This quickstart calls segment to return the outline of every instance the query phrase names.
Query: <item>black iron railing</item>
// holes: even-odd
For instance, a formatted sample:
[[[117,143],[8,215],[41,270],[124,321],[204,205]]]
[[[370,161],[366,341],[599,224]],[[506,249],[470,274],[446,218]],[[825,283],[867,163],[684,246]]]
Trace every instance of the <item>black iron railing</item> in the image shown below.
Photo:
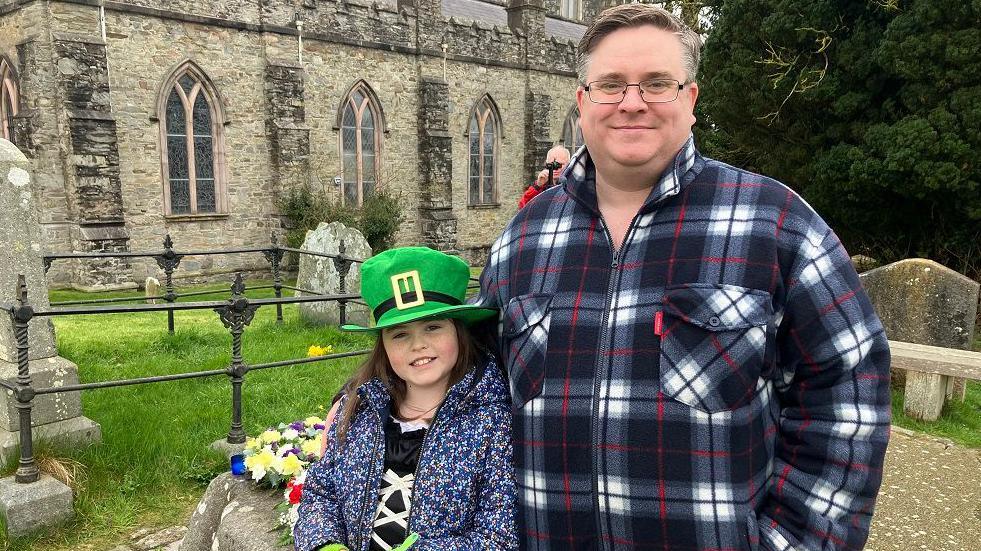
[[[154,258],[165,274],[165,294],[158,296],[143,296],[51,302],[49,309],[35,309],[28,301],[27,286],[23,276],[19,276],[13,304],[0,304],[0,308],[11,316],[17,347],[17,383],[0,380],[0,387],[13,392],[19,417],[20,455],[15,480],[20,483],[30,483],[39,479],[39,471],[34,456],[32,413],[34,399],[38,396],[224,375],[229,378],[231,385],[231,420],[226,442],[230,444],[244,444],[246,436],[242,426],[242,386],[247,374],[251,371],[333,360],[366,354],[368,349],[249,365],[242,356],[242,339],[245,329],[251,322],[257,309],[264,306],[276,306],[276,323],[283,323],[282,307],[286,304],[333,301],[338,303],[340,324],[346,323],[346,304],[363,304],[359,295],[346,293],[345,278],[351,265],[364,260],[344,256],[343,243],[337,255],[279,246],[274,233],[270,247],[179,252],[174,249],[172,240],[168,234],[164,241],[164,250],[159,252],[81,253],[43,255],[45,272],[54,260],[65,259],[128,258]],[[174,333],[174,312],[213,309],[231,336],[231,361],[227,368],[40,388],[34,387],[29,367],[29,325],[36,318],[75,315],[99,315],[117,313],[166,312],[168,317],[168,332]],[[245,295],[246,287],[241,272],[236,273],[229,298],[222,301],[177,302],[178,298],[212,294],[217,291],[176,292],[172,276],[184,256],[192,256],[243,253],[262,253],[270,265],[274,284],[255,286],[250,289],[274,289],[275,298],[250,299]],[[339,274],[339,294],[330,295],[283,284],[281,262],[287,252],[332,259]],[[166,300],[160,304],[119,304],[124,302],[143,301],[151,298]],[[307,296],[283,297],[283,289],[301,292]]]
[[[88,304],[105,304],[152,300],[162,300],[172,305],[180,298],[212,294],[216,291],[177,292],[173,277],[183,258],[190,256],[200,256],[261,253],[269,264],[273,279],[273,285],[250,286],[249,290],[267,289],[272,288],[276,298],[282,298],[284,289],[315,295],[321,295],[317,291],[284,285],[282,275],[282,260],[287,252],[332,259],[339,274],[339,295],[346,295],[346,276],[352,264],[364,260],[346,256],[344,242],[340,241],[338,254],[332,254],[280,246],[276,234],[272,233],[270,247],[260,248],[237,248],[183,251],[176,250],[171,236],[167,234],[163,242],[164,249],[160,251],[146,252],[73,253],[49,254],[43,256],[45,274],[56,260],[72,260],[122,258],[153,258],[164,274],[163,288],[165,293],[161,295],[152,295],[52,302],[50,306],[64,306]],[[341,324],[346,323],[346,307],[348,303],[365,304],[357,299],[338,298]],[[168,332],[173,335],[175,328],[174,312],[180,309],[167,309]],[[283,323],[282,304],[276,304],[276,323]]]
[[[250,324],[257,309],[263,306],[276,306],[280,312],[282,305],[310,302],[336,301],[341,304],[359,299],[356,294],[321,295],[251,299],[244,295],[246,289],[241,273],[237,273],[231,288],[231,295],[228,300],[157,304],[57,307],[35,310],[28,302],[27,287],[23,276],[18,277],[15,304],[0,304],[0,309],[8,312],[12,319],[17,346],[17,372],[16,385],[0,379],[0,386],[14,393],[19,414],[20,446],[21,450],[15,480],[20,483],[29,483],[38,480],[39,472],[33,453],[32,407],[35,397],[45,395],[225,375],[231,382],[231,424],[225,441],[230,444],[244,444],[246,435],[242,427],[242,386],[249,371],[332,360],[366,354],[369,350],[359,350],[252,365],[247,364],[242,355],[242,337],[246,327]],[[231,336],[231,361],[227,368],[220,369],[49,387],[35,388],[30,374],[28,332],[31,321],[36,318],[70,315],[93,315],[161,311],[198,310],[213,309]]]

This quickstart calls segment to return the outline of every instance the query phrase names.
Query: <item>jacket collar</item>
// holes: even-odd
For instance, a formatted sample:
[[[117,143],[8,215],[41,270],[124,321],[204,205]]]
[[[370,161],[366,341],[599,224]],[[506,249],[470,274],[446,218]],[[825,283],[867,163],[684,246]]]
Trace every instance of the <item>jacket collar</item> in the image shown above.
[[[649,212],[658,203],[679,193],[683,185],[692,179],[695,174],[688,174],[696,164],[697,153],[691,133],[671,163],[652,188],[639,213]],[[595,166],[585,145],[574,155],[562,176],[566,190],[569,195],[599,216],[598,201],[596,194]]]

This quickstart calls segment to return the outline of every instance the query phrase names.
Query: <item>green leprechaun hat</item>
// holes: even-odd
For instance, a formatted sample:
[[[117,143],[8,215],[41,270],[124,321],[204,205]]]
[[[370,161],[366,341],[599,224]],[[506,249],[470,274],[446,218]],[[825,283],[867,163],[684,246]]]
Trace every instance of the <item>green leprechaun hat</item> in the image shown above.
[[[429,318],[457,318],[468,324],[494,316],[498,310],[464,304],[470,273],[468,265],[462,259],[425,247],[401,247],[383,252],[365,261],[361,268],[361,293],[372,312],[375,324],[372,328],[349,324],[343,325],[341,329],[349,331],[375,331],[383,328]]]

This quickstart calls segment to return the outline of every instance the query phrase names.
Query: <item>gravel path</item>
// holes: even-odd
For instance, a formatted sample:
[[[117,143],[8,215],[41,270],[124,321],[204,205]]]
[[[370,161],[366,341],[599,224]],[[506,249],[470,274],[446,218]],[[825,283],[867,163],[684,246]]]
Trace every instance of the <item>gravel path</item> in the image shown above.
[[[887,452],[884,477],[873,518],[871,533],[866,549],[871,551],[892,550],[973,551],[981,549],[981,450],[964,448],[935,438],[894,427]]]

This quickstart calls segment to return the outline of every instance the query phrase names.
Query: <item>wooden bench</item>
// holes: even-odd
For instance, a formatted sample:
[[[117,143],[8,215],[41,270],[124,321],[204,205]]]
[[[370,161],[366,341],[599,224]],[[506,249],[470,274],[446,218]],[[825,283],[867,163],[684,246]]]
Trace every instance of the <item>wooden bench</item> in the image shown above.
[[[981,352],[977,352],[916,344],[898,341],[889,341],[891,355],[892,369],[904,369],[907,373],[906,380],[904,413],[916,419],[933,421],[938,418],[945,403],[954,394],[954,379],[981,380]]]

